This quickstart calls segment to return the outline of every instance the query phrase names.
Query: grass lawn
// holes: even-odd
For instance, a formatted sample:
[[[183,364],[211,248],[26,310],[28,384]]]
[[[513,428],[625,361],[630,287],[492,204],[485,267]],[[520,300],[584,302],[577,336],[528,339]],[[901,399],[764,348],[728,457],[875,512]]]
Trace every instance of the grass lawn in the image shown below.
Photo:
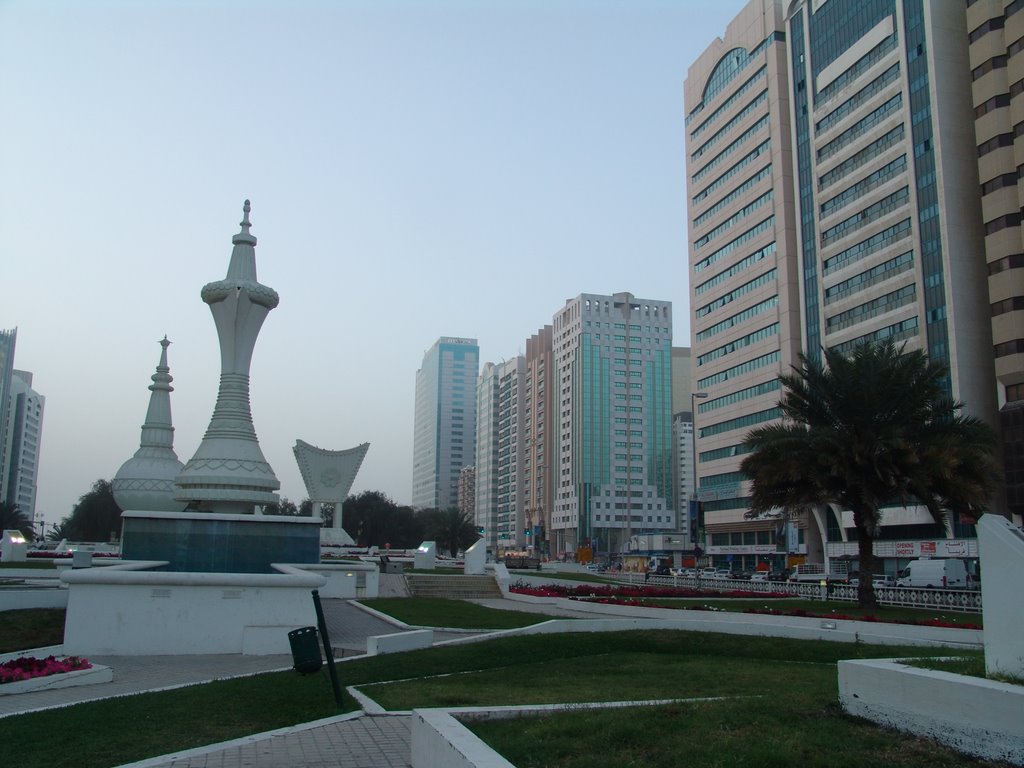
[[[695,606],[708,607],[719,610],[737,612],[768,609],[781,611],[800,610],[825,616],[832,614],[854,617],[872,616],[880,620],[907,623],[938,621],[954,624],[970,624],[983,627],[982,613],[947,612],[934,609],[919,609],[895,606],[881,606],[871,609],[861,608],[858,604],[842,601],[826,601],[797,598],[722,598],[718,599],[686,598],[682,599],[654,599],[636,601],[651,607],[690,608]]]
[[[517,637],[352,660],[337,666],[342,685],[356,685],[389,708],[564,701],[641,700],[666,697],[735,697],[720,702],[561,715],[478,726],[517,766],[643,766],[647,768],[690,766],[794,765],[939,766],[972,764],[952,753],[845,717],[836,706],[836,660],[911,654],[949,654],[945,649],[917,649],[668,631],[639,631]],[[0,764],[31,768],[100,768],[328,716],[336,711],[325,671],[306,678],[291,671],[80,705],[1,719],[5,738],[0,741]],[[60,734],[60,749],[38,734]]]
[[[592,573],[549,571],[523,570],[517,569],[509,571],[511,575],[542,577],[548,577],[560,581],[565,581],[606,584],[616,584],[615,577],[608,577]]]
[[[377,598],[358,600],[361,604],[379,611],[408,624],[418,626],[470,629],[508,629],[529,626],[553,618],[547,615],[489,608],[465,601],[439,598]]]
[[[32,648],[63,644],[65,609],[27,609],[0,612],[0,654]]]
[[[0,562],[0,570],[7,569],[42,569],[57,570],[52,562],[26,561],[20,562],[8,562],[6,563]]]

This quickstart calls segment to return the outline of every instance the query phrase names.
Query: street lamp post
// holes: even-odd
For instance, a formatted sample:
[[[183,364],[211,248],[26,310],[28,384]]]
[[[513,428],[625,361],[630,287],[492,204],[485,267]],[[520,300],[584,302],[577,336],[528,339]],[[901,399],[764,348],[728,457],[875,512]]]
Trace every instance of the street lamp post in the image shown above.
[[[696,516],[698,512],[699,501],[697,501],[698,476],[697,469],[697,415],[696,400],[708,398],[708,392],[691,392],[692,443],[692,467],[693,471],[691,492],[688,501],[692,514]],[[692,529],[696,534],[696,540],[692,542],[694,550],[694,569],[698,568],[696,551],[698,546],[701,531],[694,525]]]

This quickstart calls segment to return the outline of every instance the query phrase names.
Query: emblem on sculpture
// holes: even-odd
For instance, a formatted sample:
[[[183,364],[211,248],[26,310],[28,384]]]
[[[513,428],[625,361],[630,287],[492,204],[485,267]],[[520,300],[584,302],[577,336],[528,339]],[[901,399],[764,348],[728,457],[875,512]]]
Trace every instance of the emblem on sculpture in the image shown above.
[[[323,471],[320,476],[320,480],[321,484],[327,487],[333,487],[338,485],[342,479],[341,473],[337,469],[329,468]]]

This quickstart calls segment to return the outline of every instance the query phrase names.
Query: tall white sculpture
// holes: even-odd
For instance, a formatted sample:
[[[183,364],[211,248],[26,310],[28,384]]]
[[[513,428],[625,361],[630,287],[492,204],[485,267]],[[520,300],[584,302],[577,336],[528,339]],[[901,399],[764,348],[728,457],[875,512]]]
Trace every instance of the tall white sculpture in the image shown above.
[[[258,282],[255,261],[256,238],[250,233],[250,201],[245,200],[241,232],[232,237],[233,250],[225,279],[204,285],[201,294],[203,301],[209,305],[218,331],[221,356],[221,372],[218,396],[211,420],[201,445],[178,477],[176,499],[204,511],[239,514],[252,514],[256,506],[279,503],[278,491],[280,484],[262,452],[253,425],[249,396],[250,368],[255,343],[265,318],[279,303],[278,292]]]
[[[110,484],[115,500],[122,510],[182,511],[185,504],[175,500],[175,480],[183,468],[173,448],[173,428],[171,414],[170,394],[173,390],[166,350],[171,343],[166,336],[160,343],[162,351],[149,389],[151,393],[139,448],[133,456],[121,466]]]

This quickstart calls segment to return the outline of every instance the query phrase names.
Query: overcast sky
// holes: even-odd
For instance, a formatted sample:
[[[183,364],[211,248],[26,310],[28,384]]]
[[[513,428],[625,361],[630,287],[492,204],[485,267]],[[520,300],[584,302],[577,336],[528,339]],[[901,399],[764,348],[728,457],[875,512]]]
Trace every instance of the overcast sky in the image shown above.
[[[625,292],[675,303],[675,345],[688,346],[685,178],[682,91],[687,67],[744,5],[744,0],[345,1],[287,2],[0,1],[0,328],[18,328],[15,368],[34,372],[34,387],[46,397],[37,515],[58,522],[97,478],[109,479],[137,449],[162,336],[169,336],[176,452],[184,463],[195,453],[212,413],[220,370],[215,326],[199,289],[225,274],[244,199],[251,198],[259,279],[282,297],[257,341],[251,373],[254,423],[265,455],[292,501],[306,496],[291,450],[297,438],[331,450],[372,443],[352,491],[381,490],[400,503],[410,502],[414,380],[424,352],[441,335],[478,338],[483,363],[522,354],[526,340],[576,294]]]

